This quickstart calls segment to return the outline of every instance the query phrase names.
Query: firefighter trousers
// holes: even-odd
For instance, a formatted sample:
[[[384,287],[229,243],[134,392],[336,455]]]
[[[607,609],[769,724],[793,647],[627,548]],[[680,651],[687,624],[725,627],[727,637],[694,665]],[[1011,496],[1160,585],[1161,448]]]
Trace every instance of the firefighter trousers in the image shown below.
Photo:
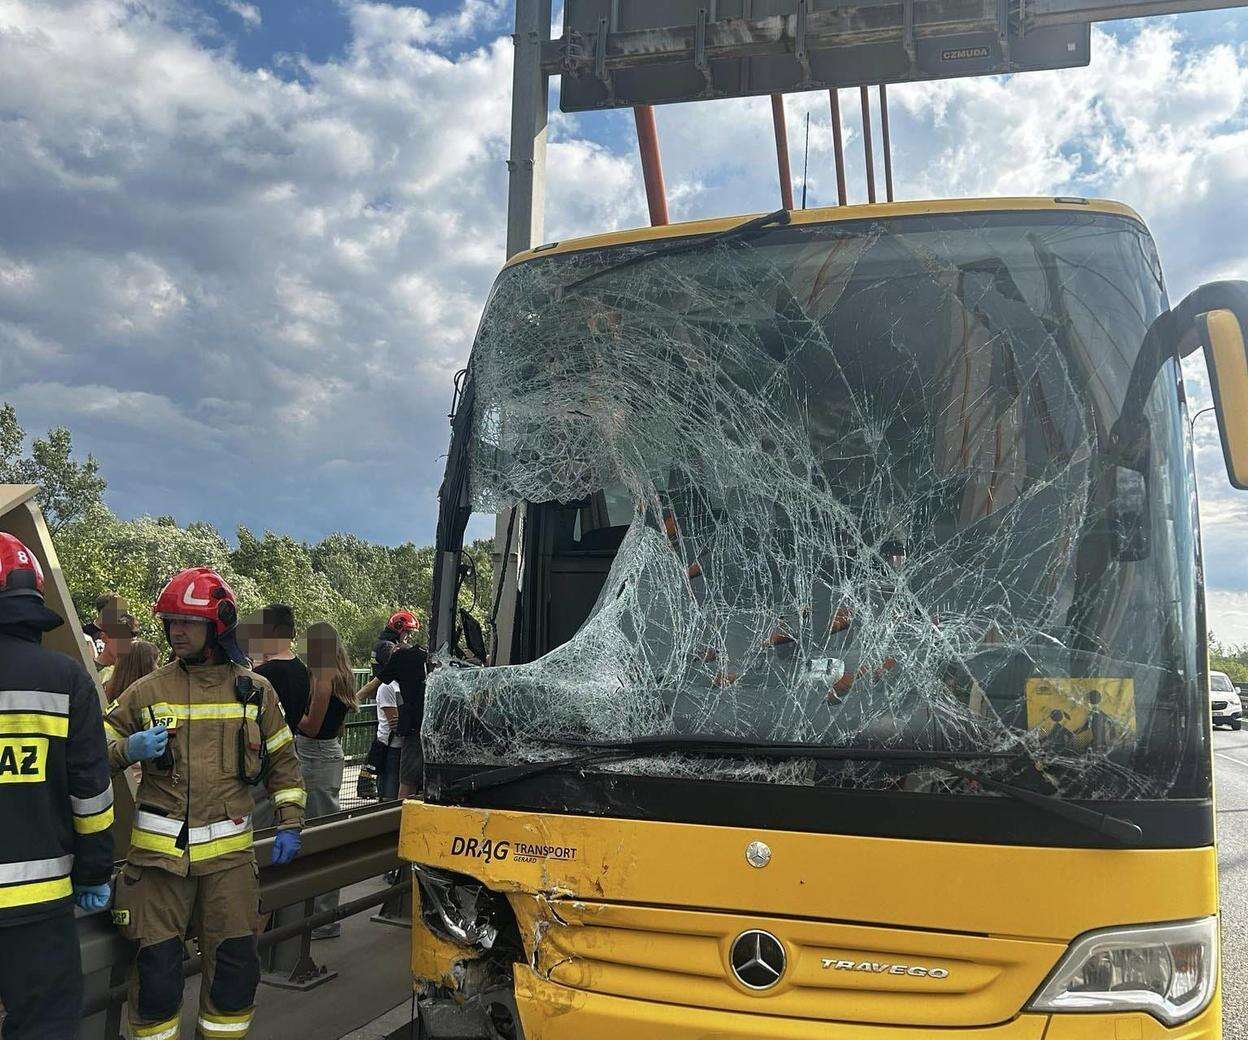
[[[5,1009],[0,1035],[6,1040],[74,1040],[78,1037],[83,987],[78,933],[72,909],[66,909],[51,916],[26,923],[0,927],[0,997]]]
[[[256,941],[259,889],[255,864],[246,862],[215,873],[182,877],[156,867],[125,866],[117,887],[114,914],[123,935],[139,944],[129,982],[128,1013],[131,1035],[137,1040],[178,1040],[182,1004],[184,939],[197,938],[203,963],[196,1037],[200,1040],[236,1040],[247,1035],[252,1019],[260,971]]]

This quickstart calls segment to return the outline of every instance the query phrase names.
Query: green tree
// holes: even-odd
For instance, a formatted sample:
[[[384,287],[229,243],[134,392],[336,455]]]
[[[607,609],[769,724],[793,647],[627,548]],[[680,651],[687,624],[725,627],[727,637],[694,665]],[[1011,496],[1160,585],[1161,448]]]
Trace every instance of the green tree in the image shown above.
[[[15,409],[6,402],[0,409],[0,482],[15,483],[16,466],[21,462],[23,444],[25,435],[18,421]]]
[[[65,527],[55,538],[62,566],[80,616],[92,617],[95,597],[102,591],[115,591],[126,599],[140,624],[144,637],[160,644],[164,637],[161,625],[149,610],[169,577],[183,569],[200,566],[214,567],[235,590],[244,613],[265,603],[262,591],[249,576],[239,573],[232,565],[230,547],[212,525],[198,522],[182,528],[165,518],[142,517],[123,522],[100,504],[83,517]]]
[[[1248,683],[1248,647],[1220,644],[1211,633],[1209,649],[1210,669],[1225,672],[1234,683]]]
[[[64,572],[80,616],[92,617],[95,597],[107,590],[125,597],[141,626],[143,636],[163,646],[163,630],[149,608],[168,578],[184,568],[212,566],[236,589],[242,614],[272,602],[286,602],[294,608],[301,628],[320,620],[334,624],[356,665],[367,662],[375,638],[396,609],[411,609],[428,625],[435,553],[432,547],[406,542],[393,547],[372,543],[348,533],[334,533],[314,545],[268,530],[261,537],[240,526],[233,548],[213,525],[195,521],[182,528],[172,515],[119,519],[100,500],[106,484],[93,457],[75,462],[69,431],[60,427],[33,441],[30,455],[24,453],[26,437],[13,407],[0,406],[0,482],[36,483],[40,488],[38,500],[53,529]],[[486,626],[493,595],[493,542],[484,538],[464,547],[464,575],[459,604]]]
[[[392,604],[394,591],[390,584],[393,568],[390,549],[364,541],[354,534],[334,533],[309,548],[311,567],[324,577],[337,592],[359,604],[375,604],[380,608]]]
[[[311,549],[307,544],[269,531],[258,539],[248,528],[240,526],[238,530],[238,545],[230,557],[233,568],[252,580],[268,602],[283,602],[293,607],[301,629],[316,621],[327,621],[334,625],[354,661],[365,659],[372,644],[367,631],[366,610],[333,587],[325,575],[313,570]]]
[[[37,499],[51,530],[56,533],[100,504],[107,482],[100,474],[98,461],[90,453],[82,463],[73,458],[72,437],[68,428],[62,426],[51,429],[45,438],[33,438],[30,456],[22,456],[25,434],[18,421],[15,409],[7,403],[0,407],[0,482],[34,484],[38,486]]]

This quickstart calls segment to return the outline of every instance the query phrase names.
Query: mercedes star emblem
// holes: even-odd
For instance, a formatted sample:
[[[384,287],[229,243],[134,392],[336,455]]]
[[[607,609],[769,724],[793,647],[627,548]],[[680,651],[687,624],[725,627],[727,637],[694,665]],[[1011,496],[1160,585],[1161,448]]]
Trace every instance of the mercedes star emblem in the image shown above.
[[[763,930],[749,930],[741,934],[734,940],[730,954],[731,966],[734,974],[743,985],[753,990],[766,990],[777,984],[784,974],[786,963],[784,947],[776,937]]]
[[[772,858],[772,852],[768,845],[761,841],[753,841],[747,846],[746,853],[747,862],[753,867],[760,868],[766,867]]]

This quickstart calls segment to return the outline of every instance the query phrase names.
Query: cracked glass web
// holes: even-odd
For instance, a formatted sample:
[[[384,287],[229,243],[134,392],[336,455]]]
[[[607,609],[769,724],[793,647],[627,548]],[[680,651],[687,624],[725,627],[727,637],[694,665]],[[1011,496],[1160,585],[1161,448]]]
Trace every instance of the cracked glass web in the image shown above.
[[[561,502],[577,525],[552,552],[573,558],[590,537],[617,550],[591,615],[570,638],[529,662],[501,667],[439,667],[429,680],[424,739],[428,762],[499,764],[566,757],[558,739],[612,741],[653,734],[707,734],[852,748],[1022,751],[1030,761],[984,763],[997,777],[1078,798],[1136,798],[1172,795],[1203,734],[1196,684],[1195,534],[1177,365],[1159,360],[1134,396],[1129,386],[1149,324],[1166,307],[1159,266],[1146,231],[1126,217],[1023,212],[812,224],[650,257],[654,243],[540,258],[504,270],[487,305],[469,368],[476,394],[468,479],[474,509],[493,513],[525,502],[517,537]],[[933,766],[668,755],[594,767],[634,773],[971,793],[976,785]],[[550,560],[534,556],[520,570],[522,587]],[[1120,419],[1132,421],[1129,451],[1112,436]]]

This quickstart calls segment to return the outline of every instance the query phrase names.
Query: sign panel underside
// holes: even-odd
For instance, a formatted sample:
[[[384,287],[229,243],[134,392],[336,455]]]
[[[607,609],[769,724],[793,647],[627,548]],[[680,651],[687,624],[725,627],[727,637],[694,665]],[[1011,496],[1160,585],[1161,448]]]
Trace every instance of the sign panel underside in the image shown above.
[[[849,5],[832,0],[663,0],[567,0],[564,37],[547,45],[548,69],[561,75],[560,109],[567,112],[796,91],[965,77],[1084,66],[1090,62],[1090,26],[1088,22],[1024,28],[1015,6],[993,0],[909,0]]]

